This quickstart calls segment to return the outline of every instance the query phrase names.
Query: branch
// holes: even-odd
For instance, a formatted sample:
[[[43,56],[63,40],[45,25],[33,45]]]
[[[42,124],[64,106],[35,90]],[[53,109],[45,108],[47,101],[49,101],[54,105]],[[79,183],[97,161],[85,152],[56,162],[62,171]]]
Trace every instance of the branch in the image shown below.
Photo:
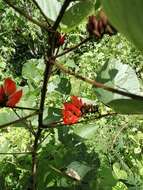
[[[122,95],[136,100],[142,100],[143,102],[143,96],[138,95],[130,93],[120,90],[113,88],[109,86],[107,86],[101,83],[94,81],[96,80],[89,79],[80,75],[77,74],[70,70],[66,68],[62,65],[56,62],[53,62],[54,65],[58,68],[65,73],[73,76],[76,77],[76,78],[81,80],[92,85],[97,88],[101,88],[110,92]]]
[[[44,73],[44,79],[42,88],[41,93],[40,106],[39,110],[38,123],[38,128],[37,132],[35,136],[34,145],[33,143],[32,160],[32,190],[36,190],[36,181],[37,165],[37,154],[38,144],[39,146],[38,142],[40,138],[42,130],[41,126],[43,126],[43,116],[44,106],[46,95],[47,89],[47,85],[50,78],[53,66],[53,65],[49,59],[45,56],[45,61],[46,67]],[[48,56],[51,57],[52,55],[53,50],[51,47],[48,52]]]
[[[51,26],[50,22],[49,24],[49,19],[48,18],[43,11],[39,5],[36,0],[32,0],[33,2],[39,10],[41,14],[45,19],[48,25]]]
[[[0,129],[2,129],[9,126],[20,122],[24,120],[34,116],[39,114],[38,113],[37,111],[33,113],[20,119],[18,119],[14,121],[1,125],[0,124]]]
[[[72,0],[65,0],[62,7],[56,20],[52,28],[54,28],[52,29],[56,31],[59,25],[59,24],[61,21],[66,9],[69,5],[71,1]]]
[[[35,111],[39,111],[39,109],[26,107],[21,107],[17,106],[13,107],[8,106],[4,106],[4,107],[9,108],[13,108],[22,110],[26,110]]]
[[[92,117],[84,119],[74,124],[71,124],[72,126],[77,124],[84,123],[89,122],[87,121],[92,121],[100,119],[106,117],[108,117],[113,116],[118,114],[114,112],[113,113],[109,113],[101,115],[97,116],[99,117],[95,116],[91,116],[93,117],[91,118]],[[53,122],[48,124],[48,127],[47,125],[43,125],[42,128],[44,129],[55,128],[64,126],[67,125],[62,123],[64,122],[60,121],[56,121],[58,122]]]
[[[55,58],[61,57],[62,56],[76,49],[85,43],[91,40],[93,38],[89,37],[83,40],[78,44],[74,46],[69,48],[62,53],[59,54],[54,57]]]
[[[9,5],[11,7],[17,12],[21,15],[23,16],[31,22],[35,24],[41,28],[47,30],[45,31],[49,31],[49,29],[47,25],[48,24],[45,24],[34,19],[29,15],[25,13],[26,12],[22,10],[14,5],[11,1],[12,0],[2,0]]]

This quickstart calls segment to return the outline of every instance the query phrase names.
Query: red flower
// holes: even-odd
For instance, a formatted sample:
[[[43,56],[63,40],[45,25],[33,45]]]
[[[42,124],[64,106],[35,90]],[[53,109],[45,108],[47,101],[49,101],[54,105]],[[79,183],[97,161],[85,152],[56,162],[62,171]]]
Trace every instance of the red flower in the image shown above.
[[[81,99],[80,99],[76,96],[71,96],[72,101],[72,105],[73,103],[77,108],[81,109],[83,105],[83,103]]]
[[[63,114],[63,120],[64,124],[70,125],[71,124],[77,123],[79,119],[79,117],[75,115],[70,111],[65,111],[64,109]]]
[[[65,35],[60,35],[58,39],[58,46],[62,46],[64,44],[65,40]]]
[[[16,91],[16,83],[10,78],[6,78],[4,82],[4,85],[0,87],[0,106],[4,106],[13,107],[19,102],[22,96],[22,90]]]
[[[63,120],[64,124],[69,124],[67,125],[77,123],[79,119],[82,114],[81,109],[83,105],[82,101],[80,101],[82,100],[77,98],[79,97],[73,96],[71,97],[72,101],[68,103],[64,103],[64,108],[62,112],[63,116]]]

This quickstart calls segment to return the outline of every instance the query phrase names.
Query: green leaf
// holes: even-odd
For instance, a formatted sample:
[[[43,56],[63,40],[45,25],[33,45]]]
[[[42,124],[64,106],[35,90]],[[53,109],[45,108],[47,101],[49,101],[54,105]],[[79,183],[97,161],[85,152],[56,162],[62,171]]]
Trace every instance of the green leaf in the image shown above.
[[[92,124],[88,123],[87,124],[83,124],[78,126],[74,128],[74,132],[81,137],[86,139],[90,139],[95,136],[96,132],[99,128],[99,125],[95,125],[95,123],[90,123]]]
[[[82,180],[87,173],[92,169],[91,167],[87,166],[87,164],[77,161],[75,161],[71,163],[67,166],[67,169],[66,174],[80,181],[81,180]]]
[[[139,81],[134,70],[128,65],[124,64],[117,60],[111,60],[104,65],[98,75],[96,80],[108,86],[124,91],[136,94],[140,94],[140,86]],[[113,108],[117,113],[128,114],[139,114],[143,113],[143,102],[139,100],[134,100],[118,94],[109,92],[105,90],[96,88],[95,91],[99,100],[103,102],[105,104]]]
[[[59,1],[55,0],[36,0],[36,1],[44,13],[50,20],[55,21],[58,15],[61,8],[61,3]]]
[[[61,117],[62,110],[58,108],[53,107],[49,107],[48,110],[48,116],[43,120],[45,121],[43,121],[45,125],[47,125],[53,122],[55,122],[60,121]]]
[[[65,78],[61,78],[60,81],[59,85],[58,83],[58,88],[54,89],[56,90],[63,94],[67,94],[65,95],[70,94],[71,90],[71,85],[70,80],[69,80]]]
[[[111,190],[112,188],[113,187],[114,187],[117,181],[115,180],[112,174],[112,170],[111,167],[110,167],[107,165],[103,166],[102,166],[99,171],[98,174],[97,182],[96,185],[95,190],[102,190],[100,189],[105,190]]]
[[[88,0],[83,1],[85,2],[79,2],[75,4],[66,11],[62,20],[62,24],[66,25],[66,26],[68,30],[72,29],[80,24],[87,16],[93,12],[94,8],[94,3]]]
[[[108,0],[102,0],[103,7],[107,14],[109,18],[115,27],[121,32],[129,39],[142,51],[143,49],[143,42],[142,38],[143,30],[143,20],[142,15],[143,5],[143,1],[141,0],[134,1],[128,0],[112,0],[106,1]]]
[[[108,105],[112,107],[116,112],[123,114],[143,114],[143,101],[136,100],[130,99],[116,99],[118,100],[114,100],[108,103]]]
[[[32,60],[28,60],[24,65],[22,71],[22,76],[27,79],[34,83],[37,83],[37,81],[40,81],[43,74],[44,68],[44,66],[43,59],[30,59]]]
[[[1,112],[0,113],[0,125],[2,125],[8,123],[17,119],[18,119],[14,112],[10,111],[6,112],[8,111],[3,111]]]
[[[7,153],[9,150],[10,142],[9,141],[5,139],[5,142],[1,143],[0,146],[0,153]],[[8,155],[4,155],[4,154],[0,156],[0,161],[1,161]]]

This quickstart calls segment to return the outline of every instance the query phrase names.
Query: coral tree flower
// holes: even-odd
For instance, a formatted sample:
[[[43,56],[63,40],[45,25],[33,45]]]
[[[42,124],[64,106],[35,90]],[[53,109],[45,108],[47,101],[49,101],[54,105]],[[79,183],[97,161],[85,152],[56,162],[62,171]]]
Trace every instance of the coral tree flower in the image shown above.
[[[70,125],[71,124],[77,123],[82,114],[81,109],[83,105],[82,100],[80,99],[76,96],[72,96],[71,99],[72,101],[68,103],[66,101],[64,104],[64,108],[62,112],[63,116],[63,120],[64,124]]]
[[[13,107],[19,102],[22,96],[22,90],[17,91],[16,88],[16,83],[10,78],[6,78],[4,82],[3,86],[0,87],[0,106],[4,106]]]

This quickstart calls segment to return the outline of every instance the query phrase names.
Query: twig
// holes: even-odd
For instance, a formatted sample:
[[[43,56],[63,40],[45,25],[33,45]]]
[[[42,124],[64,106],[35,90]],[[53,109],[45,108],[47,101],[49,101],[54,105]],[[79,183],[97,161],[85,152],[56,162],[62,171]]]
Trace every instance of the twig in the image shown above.
[[[26,107],[14,106],[16,107],[5,106],[3,107],[9,108],[13,108],[22,110],[26,110],[35,111],[39,111],[39,109]]]
[[[62,56],[76,49],[85,43],[91,40],[93,38],[89,37],[83,40],[78,44],[74,46],[69,48],[62,53],[59,54],[54,57],[55,58],[61,57]]]
[[[69,5],[71,1],[72,0],[65,0],[62,7],[56,20],[52,28],[54,28],[52,29],[56,31],[59,25],[59,24],[61,21],[66,9]]]
[[[114,136],[110,150],[112,150],[119,136],[122,132],[124,129],[128,127],[128,125],[125,125],[119,129],[118,133]]]
[[[96,80],[89,79],[80,75],[79,75],[72,71],[66,68],[62,65],[56,62],[53,62],[54,65],[58,68],[65,73],[73,76],[76,77],[76,78],[81,80],[94,86],[97,88],[101,88],[110,92],[122,95],[136,100],[140,100],[143,101],[143,96],[138,95],[130,93],[116,89],[109,86],[107,86],[101,83],[94,81]]]
[[[43,11],[39,5],[36,0],[32,0],[33,2],[39,10],[41,14],[45,19],[48,25],[51,26],[50,22],[49,24],[49,19],[48,18]]]
[[[46,29],[44,30],[49,31],[49,29],[47,25],[47,24],[40,22],[34,19],[29,15],[25,13],[26,12],[22,10],[14,5],[11,1],[12,0],[2,0],[9,5],[11,7],[17,12],[21,15],[23,16],[31,22],[35,24],[41,28]]]
[[[34,116],[39,114],[38,113],[37,111],[33,113],[28,115],[29,116],[26,116],[20,119],[18,119],[14,121],[1,125],[0,124],[0,129],[2,129],[9,126],[20,122],[24,120]]]

